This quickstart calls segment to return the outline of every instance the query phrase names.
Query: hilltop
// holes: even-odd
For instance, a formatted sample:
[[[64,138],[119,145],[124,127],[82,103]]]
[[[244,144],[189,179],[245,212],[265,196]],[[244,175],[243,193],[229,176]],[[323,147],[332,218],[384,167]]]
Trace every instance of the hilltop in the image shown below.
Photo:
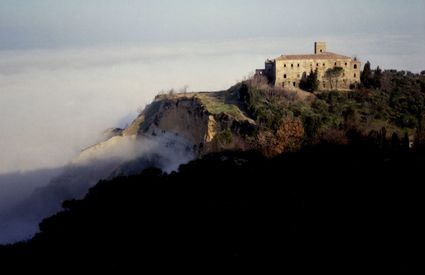
[[[388,140],[411,147],[415,137],[421,129],[425,112],[425,75],[393,71],[379,71],[379,80],[376,76],[375,84],[360,85],[353,90],[345,91],[324,91],[306,92],[299,89],[288,90],[271,86],[260,76],[239,83],[225,91],[215,92],[182,93],[178,94],[171,93],[158,95],[155,99],[127,128],[117,132],[113,138],[114,142],[121,137],[135,136],[140,138],[170,134],[185,140],[188,148],[197,156],[225,150],[256,150],[267,156],[273,156],[286,152],[298,151],[301,147],[322,143],[345,144],[361,139],[374,139],[377,143]]]

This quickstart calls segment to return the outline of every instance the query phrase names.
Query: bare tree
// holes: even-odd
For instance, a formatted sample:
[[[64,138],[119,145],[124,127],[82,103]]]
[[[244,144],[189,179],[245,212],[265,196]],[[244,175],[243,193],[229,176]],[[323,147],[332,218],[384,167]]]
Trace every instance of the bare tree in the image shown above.
[[[181,93],[187,93],[189,87],[187,84],[185,85],[181,88],[180,88],[178,92]]]

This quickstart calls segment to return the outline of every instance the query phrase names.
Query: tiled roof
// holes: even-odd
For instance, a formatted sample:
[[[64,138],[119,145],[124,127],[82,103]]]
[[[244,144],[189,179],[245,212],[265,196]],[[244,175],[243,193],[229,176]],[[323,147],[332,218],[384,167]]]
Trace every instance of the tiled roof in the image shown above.
[[[351,59],[350,57],[337,54],[329,52],[325,52],[325,53],[316,54],[296,55],[282,55],[274,60],[292,60],[311,59],[315,60],[326,59]]]

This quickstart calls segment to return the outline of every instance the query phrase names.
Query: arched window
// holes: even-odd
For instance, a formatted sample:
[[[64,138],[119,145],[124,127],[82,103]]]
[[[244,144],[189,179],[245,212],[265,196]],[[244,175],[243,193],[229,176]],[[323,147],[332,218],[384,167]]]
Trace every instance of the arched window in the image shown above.
[[[357,64],[354,64],[354,69],[357,69]]]
[[[355,79],[357,76],[355,72],[354,75]]]
[[[287,75],[285,73],[284,76],[285,80],[287,77]]]

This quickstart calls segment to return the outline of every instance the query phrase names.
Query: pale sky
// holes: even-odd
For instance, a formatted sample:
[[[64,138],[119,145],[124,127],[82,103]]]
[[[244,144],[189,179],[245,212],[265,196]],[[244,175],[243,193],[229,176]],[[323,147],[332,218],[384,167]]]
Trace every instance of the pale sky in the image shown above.
[[[334,36],[343,34],[354,35],[364,34],[369,35],[402,35],[409,34],[417,37],[416,43],[425,43],[425,0],[349,0],[298,0],[294,1],[282,0],[216,0],[212,1],[190,0],[27,0],[0,0],[0,48],[5,49],[85,46],[89,45],[127,43],[154,43],[161,42],[238,39],[265,37],[328,35]]]

